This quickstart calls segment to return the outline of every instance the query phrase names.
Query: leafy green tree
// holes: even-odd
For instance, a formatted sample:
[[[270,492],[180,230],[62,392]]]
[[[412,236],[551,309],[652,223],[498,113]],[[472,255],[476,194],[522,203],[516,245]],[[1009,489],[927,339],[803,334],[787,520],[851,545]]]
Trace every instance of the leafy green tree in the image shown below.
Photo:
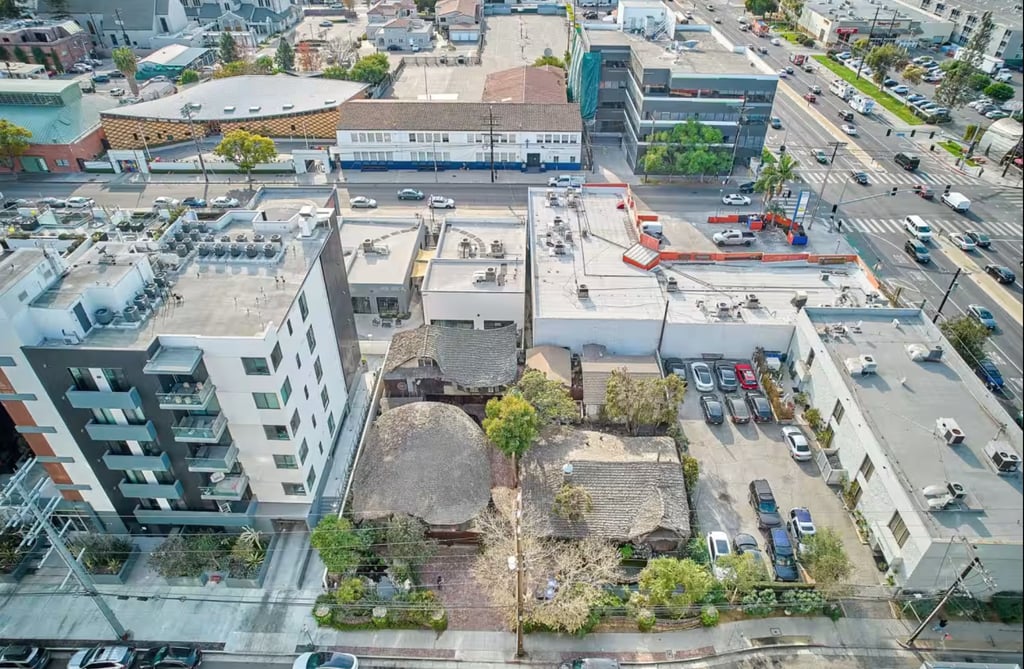
[[[540,420],[534,407],[515,389],[498,398],[492,398],[486,404],[483,428],[489,440],[506,456],[512,458],[515,469],[518,470],[518,458],[528,450],[536,439],[539,431]],[[518,486],[518,472],[516,471],[516,483]]]
[[[270,56],[264,55],[259,57],[254,61],[253,66],[254,73],[259,74],[272,74],[274,70],[274,59]]]
[[[343,80],[347,80],[349,77],[349,71],[345,68],[335,65],[331,65],[324,68],[321,73],[321,76],[326,79]]]
[[[757,584],[765,583],[768,579],[765,565],[761,562],[755,560],[753,555],[749,553],[742,554],[731,554],[720,557],[716,562],[716,566],[721,572],[723,584],[731,591],[729,602],[735,602],[739,595],[752,591]]]
[[[29,15],[25,0],[0,0],[0,19],[14,19],[23,18]]]
[[[913,85],[920,84],[927,72],[927,70],[921,66],[910,64],[903,69],[902,76],[907,82]]]
[[[33,133],[27,129],[4,119],[0,119],[0,160],[13,172],[15,171],[16,159],[23,155],[28,149]]]
[[[237,60],[230,62],[224,63],[214,71],[213,78],[219,79],[245,75],[256,74],[254,64],[244,60]]]
[[[234,130],[225,134],[218,146],[213,149],[213,153],[219,157],[234,163],[251,179],[251,171],[257,164],[271,162],[277,157],[277,151],[273,141],[269,138],[242,130]]]
[[[852,573],[853,566],[845,550],[844,544],[838,533],[831,527],[819,527],[816,533],[808,537],[804,544],[804,551],[801,556],[801,561],[809,574],[815,581],[818,588],[825,592],[839,593],[844,583]]]
[[[112,54],[112,59],[116,68],[125,75],[133,96],[138,96],[138,83],[135,76],[137,71],[137,58],[135,52],[129,47],[125,46],[113,49]]]
[[[892,44],[887,44],[875,47],[866,55],[864,62],[873,69],[872,78],[877,84],[881,84],[888,75],[890,70],[899,68],[906,63],[907,59],[906,52],[902,49]]]
[[[762,17],[768,14],[775,13],[778,9],[778,3],[774,0],[745,0],[745,9],[755,16],[760,16]]]
[[[545,55],[536,59],[533,64],[534,67],[552,66],[557,68],[566,69],[566,61],[553,55]]]
[[[968,316],[962,316],[957,318],[946,320],[940,324],[940,329],[961,357],[971,366],[975,366],[981,361],[987,358],[985,348],[990,332],[985,326]]]
[[[688,491],[692,494],[699,480],[699,461],[691,455],[682,455],[682,465],[684,478],[684,482]]]
[[[285,71],[289,71],[294,69],[295,59],[294,49],[286,39],[282,38],[279,41],[274,60],[278,68]]]
[[[984,94],[996,101],[1003,102],[1007,101],[1013,98],[1015,94],[1015,90],[1011,85],[1000,82],[996,82],[987,86],[984,90]]]
[[[982,72],[976,72],[970,76],[968,84],[971,89],[975,91],[982,91],[994,82],[989,75]]]
[[[650,560],[639,576],[639,589],[641,595],[649,604],[669,608],[674,616],[684,616],[688,608],[703,600],[715,585],[715,580],[706,567],[688,559],[661,557]]]
[[[427,526],[417,518],[402,514],[390,516],[382,529],[378,530],[375,542],[378,546],[376,551],[388,564],[396,581],[402,581],[406,578],[413,578],[414,574],[427,560],[437,552],[437,543],[426,536]]]
[[[675,423],[678,416],[678,406],[682,402],[686,385],[684,381],[675,374],[670,374],[663,378],[634,378],[624,368],[612,371],[607,382],[605,403],[603,410],[607,419],[624,421],[627,431],[635,435],[643,427]]]
[[[724,138],[722,132],[715,127],[704,125],[691,118],[685,122],[674,126],[671,130],[651,133],[650,144],[642,160],[645,173],[674,174],[696,176],[715,175],[728,172],[732,164],[731,151],[721,146]]]
[[[221,35],[218,46],[218,52],[219,58],[222,63],[229,63],[239,60],[239,55],[237,43],[230,31],[224,31]]]
[[[567,388],[558,381],[548,379],[543,372],[533,369],[527,369],[517,384],[517,388],[524,398],[535,408],[541,426],[556,422],[570,422],[579,419],[579,410],[576,403],[571,397]]]
[[[178,78],[178,83],[184,85],[198,82],[200,77],[197,71],[190,69],[185,69],[180,74]]]
[[[368,534],[354,529],[349,520],[335,516],[328,516],[321,519],[311,534],[310,539],[312,547],[318,550],[322,561],[330,573],[344,575],[361,563],[368,548]]]
[[[952,109],[958,109],[967,103],[973,93],[971,86],[972,76],[978,72],[994,30],[994,24],[991,17],[991,12],[985,12],[975,26],[967,43],[960,51],[959,66],[951,66],[945,78],[937,89],[934,98],[937,104]]]
[[[362,57],[353,65],[348,74],[349,80],[375,85],[379,84],[384,81],[388,75],[390,68],[390,63],[386,54],[382,53],[377,53],[371,55]]]
[[[579,521],[594,508],[592,498],[586,489],[578,485],[564,484],[556,494],[553,501],[553,510],[556,515],[566,520],[573,521]]]

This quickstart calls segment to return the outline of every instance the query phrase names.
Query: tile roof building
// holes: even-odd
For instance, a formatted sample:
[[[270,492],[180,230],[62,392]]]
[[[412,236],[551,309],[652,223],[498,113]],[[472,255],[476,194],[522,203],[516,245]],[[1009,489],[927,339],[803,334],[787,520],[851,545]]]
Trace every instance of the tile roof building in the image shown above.
[[[392,169],[497,169],[578,170],[581,162],[582,124],[578,105],[570,103],[552,104],[482,103],[476,102],[426,102],[391,100],[354,100],[342,106],[337,138],[343,168],[362,169],[368,167]]]
[[[540,67],[523,66],[491,73],[487,75],[481,101],[489,103],[518,103],[551,104],[565,103],[567,99],[565,69],[547,65]]]

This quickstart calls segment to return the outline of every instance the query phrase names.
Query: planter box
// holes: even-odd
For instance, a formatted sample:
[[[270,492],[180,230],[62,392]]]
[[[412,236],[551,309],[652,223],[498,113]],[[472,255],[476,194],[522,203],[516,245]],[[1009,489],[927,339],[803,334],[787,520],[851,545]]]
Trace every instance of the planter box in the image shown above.
[[[121,585],[125,584],[127,578],[140,556],[140,551],[136,545],[117,574],[92,574],[91,577],[96,584],[111,585]]]
[[[199,577],[176,577],[163,579],[167,585],[174,586],[201,587],[205,586],[207,581],[206,575]]]
[[[278,541],[278,534],[273,535],[267,548],[266,556],[257,573],[251,578],[238,578],[227,575],[221,581],[227,588],[250,588],[257,589],[262,588],[264,583],[276,550],[276,545]]]
[[[34,551],[27,551],[20,563],[10,572],[4,573],[0,573],[0,583],[17,583],[29,572],[34,558]]]

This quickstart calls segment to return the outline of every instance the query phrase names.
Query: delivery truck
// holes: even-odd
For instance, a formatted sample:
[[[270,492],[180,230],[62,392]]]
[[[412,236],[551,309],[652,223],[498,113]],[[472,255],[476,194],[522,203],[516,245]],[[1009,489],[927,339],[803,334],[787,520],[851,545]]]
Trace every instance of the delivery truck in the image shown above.
[[[993,75],[997,73],[1006,66],[1003,59],[993,57],[986,55],[982,55],[982,59],[977,68],[986,74]],[[964,60],[968,53],[967,49],[959,49],[953,57],[957,60]]]
[[[950,192],[942,195],[941,198],[941,202],[945,204],[955,211],[963,214],[969,210],[971,203],[967,197],[958,192]]]
[[[869,97],[861,95],[854,95],[849,101],[850,106],[856,111],[867,116],[872,113],[875,105],[875,101]]]

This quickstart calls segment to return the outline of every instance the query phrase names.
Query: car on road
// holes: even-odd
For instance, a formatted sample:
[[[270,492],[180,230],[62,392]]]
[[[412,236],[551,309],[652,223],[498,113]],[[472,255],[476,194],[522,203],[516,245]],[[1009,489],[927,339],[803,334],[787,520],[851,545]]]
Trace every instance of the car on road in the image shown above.
[[[962,251],[974,251],[976,247],[975,243],[963,233],[957,232],[950,232],[948,235],[949,240]]]
[[[816,103],[817,99],[815,95],[812,93],[808,93],[803,96],[803,97],[807,102],[812,104]]]
[[[377,200],[363,196],[357,196],[349,199],[350,208],[357,209],[361,208],[365,209],[377,207]]]
[[[914,103],[926,99],[925,96],[915,93],[911,93],[906,96],[907,102]]]
[[[754,479],[749,484],[748,502],[755,512],[759,529],[768,529],[782,527],[783,522],[773,493],[767,479]]]
[[[67,665],[67,669],[130,669],[136,658],[136,650],[128,646],[101,645],[93,648],[80,650],[73,654]]]
[[[920,241],[925,242],[931,241],[932,233],[931,227],[918,216],[914,215],[910,215],[905,218],[905,229],[914,237]]]
[[[727,534],[721,531],[711,531],[706,536],[706,540],[709,558],[713,573],[715,577],[721,580],[726,576],[725,569],[716,565],[719,558],[732,554],[730,543]]]
[[[836,59],[842,62],[849,60],[853,57],[851,52],[844,52],[837,53],[835,57]]]
[[[119,70],[115,69],[105,73],[112,79],[122,79],[126,78],[124,74]]]
[[[992,312],[982,305],[972,304],[967,307],[968,315],[991,331],[997,329],[997,323],[995,317]]]
[[[758,383],[757,378],[750,364],[745,362],[741,362],[734,365],[734,370],[741,388],[745,390],[758,390]]]
[[[686,379],[686,368],[685,364],[681,358],[668,357],[663,359],[663,367],[665,375],[673,374],[684,380]]]
[[[202,663],[203,657],[202,651],[198,647],[192,646],[177,646],[166,645],[144,651],[139,657],[137,669],[199,669]]]
[[[789,516],[788,527],[798,545],[802,549],[807,540],[816,534],[816,528],[810,512],[806,507],[796,507],[791,509]]]
[[[919,263],[926,264],[930,262],[930,253],[927,247],[921,242],[915,239],[911,239],[906,241],[904,245],[904,251],[912,258]]]
[[[713,392],[715,389],[715,383],[710,366],[704,362],[695,362],[690,365],[691,376],[696,389],[700,392]]]
[[[15,199],[7,200],[3,202],[3,209],[7,210],[25,207],[32,207],[34,203],[30,200],[23,198],[19,198]]]
[[[724,362],[716,362],[714,368],[715,374],[719,389],[723,392],[733,392],[738,389],[739,383],[733,366]]]
[[[985,117],[992,120],[998,120],[1010,117],[1008,113],[1001,110],[995,110],[985,114]]]
[[[771,38],[770,43],[774,46],[781,46],[782,42],[780,38],[776,37],[775,38]]]
[[[917,195],[923,199],[930,200],[934,199],[934,190],[930,186],[917,184],[913,186],[913,193]]]
[[[830,162],[827,154],[824,150],[820,149],[815,149],[811,151],[811,152],[815,159],[819,164],[827,165]]]
[[[76,196],[66,198],[65,203],[68,208],[87,208],[93,206],[96,202],[91,198]]]
[[[180,204],[179,200],[171,197],[165,196],[161,196],[153,199],[153,207],[167,208],[170,207],[176,207]]]
[[[397,196],[399,200],[414,200],[416,201],[423,200],[425,196],[423,192],[412,188],[406,188],[399,191],[398,192]]]
[[[903,85],[898,85],[893,87],[892,87],[891,91],[896,94],[901,95],[907,94],[911,90],[907,86]]]
[[[293,662],[292,669],[358,669],[359,665],[359,661],[355,656],[348,653],[342,653],[330,651],[321,651],[303,653]]]
[[[812,460],[812,454],[809,443],[801,430],[796,427],[789,426],[781,428],[781,435],[783,440],[786,444],[792,459],[799,462],[804,462]]]
[[[746,194],[753,193],[755,189],[756,182],[751,181],[739,184],[738,191],[742,194]]]
[[[207,202],[204,198],[194,197],[185,197],[181,202],[182,205],[192,208],[204,208],[207,206]]]
[[[45,648],[26,645],[12,645],[0,648],[0,669],[45,669],[51,658],[49,652]]]
[[[968,230],[963,234],[979,248],[987,248],[991,247],[991,239],[987,234],[973,230]]]
[[[851,136],[857,136],[858,132],[856,127],[851,124],[842,124],[841,129],[846,135]]]
[[[783,125],[780,117],[775,116],[771,116],[769,123],[773,129],[782,129]]]
[[[820,86],[816,84],[810,86],[810,92],[814,93],[814,94],[818,95],[822,94],[822,90]]]
[[[787,66],[786,65],[785,70],[788,74],[794,74],[795,71],[793,67],[791,66]]]
[[[110,79],[109,75],[102,73],[94,73],[90,79],[95,83],[109,83]]]
[[[108,92],[109,95],[113,97],[120,97],[125,95],[126,91],[124,88],[116,87],[115,88],[111,88]]]
[[[431,195],[428,204],[429,208],[434,209],[454,209],[456,206],[454,199],[439,195]]]
[[[722,203],[725,205],[729,205],[746,206],[752,202],[749,197],[736,193],[728,194],[722,197]]]
[[[52,208],[57,209],[65,208],[67,205],[67,201],[61,198],[51,197],[46,197],[39,200],[39,204],[44,204]]]
[[[785,79],[789,76],[788,75],[787,71],[784,69],[780,69],[778,72],[778,77],[781,79]]]
[[[706,423],[716,425],[721,425],[724,421],[724,408],[721,401],[714,395],[701,395],[699,402]]]
[[[235,198],[226,196],[220,196],[215,198],[210,202],[210,206],[214,208],[231,208],[240,206],[239,200]]]
[[[745,395],[745,400],[755,423],[767,423],[772,422],[773,418],[772,408],[767,398],[761,392],[747,392]]]
[[[731,420],[734,424],[746,424],[750,422],[751,416],[749,411],[743,399],[732,395],[727,395],[724,401]]]
[[[998,282],[1004,284],[1013,284],[1016,280],[1016,274],[1008,267],[1000,265],[995,265],[991,264],[984,267],[986,273],[994,278]]]
[[[870,183],[869,177],[867,173],[863,172],[853,171],[850,178],[860,185],[869,185]]]
[[[76,63],[70,68],[73,72],[81,74],[88,73],[93,71],[93,67],[85,63]]]
[[[997,392],[1002,392],[1005,385],[1005,381],[996,365],[990,360],[986,359],[980,360],[975,369],[976,373],[990,391]]]
[[[331,28],[335,25],[332,21],[328,20],[323,20],[318,23],[318,26],[324,28]]]

